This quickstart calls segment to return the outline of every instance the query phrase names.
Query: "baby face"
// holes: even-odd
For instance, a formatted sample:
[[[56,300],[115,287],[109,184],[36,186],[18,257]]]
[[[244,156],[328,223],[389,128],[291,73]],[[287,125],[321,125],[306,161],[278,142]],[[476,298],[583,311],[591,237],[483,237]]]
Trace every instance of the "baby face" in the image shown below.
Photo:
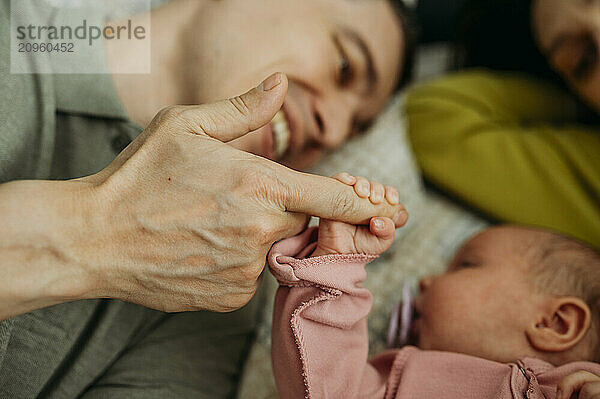
[[[461,248],[450,263],[447,271],[443,275],[426,277],[420,281],[420,293],[415,302],[417,317],[412,330],[419,347],[425,349],[458,352],[502,362],[510,362],[520,357],[533,355],[524,332],[535,317],[535,310],[542,306],[543,296],[535,290],[528,270],[536,254],[536,244],[543,233],[523,228],[503,226],[490,229],[474,237]]]

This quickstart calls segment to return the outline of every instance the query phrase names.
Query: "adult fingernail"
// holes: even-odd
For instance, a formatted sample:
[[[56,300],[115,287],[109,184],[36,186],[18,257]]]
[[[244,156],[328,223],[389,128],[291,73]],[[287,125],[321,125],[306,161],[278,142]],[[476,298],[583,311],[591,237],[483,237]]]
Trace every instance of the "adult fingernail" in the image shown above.
[[[281,73],[277,72],[279,73],[275,73],[270,76],[262,83],[262,87],[263,91],[269,91],[273,89],[278,86],[281,82],[282,78]]]
[[[560,388],[558,388],[556,392],[556,398],[558,399],[562,399],[563,395],[562,397],[562,392]]]
[[[382,230],[385,228],[385,224],[383,220],[379,218],[375,218],[373,221],[374,226],[376,230]]]

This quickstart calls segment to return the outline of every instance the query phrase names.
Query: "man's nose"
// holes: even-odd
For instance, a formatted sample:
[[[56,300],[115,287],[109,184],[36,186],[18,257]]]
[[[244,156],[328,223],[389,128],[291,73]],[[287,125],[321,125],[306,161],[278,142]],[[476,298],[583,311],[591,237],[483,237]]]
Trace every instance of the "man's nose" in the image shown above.
[[[349,105],[341,103],[336,104],[331,104],[330,106],[316,107],[313,112],[314,124],[315,128],[314,141],[326,149],[335,149],[345,142],[349,136],[352,128],[353,113]]]

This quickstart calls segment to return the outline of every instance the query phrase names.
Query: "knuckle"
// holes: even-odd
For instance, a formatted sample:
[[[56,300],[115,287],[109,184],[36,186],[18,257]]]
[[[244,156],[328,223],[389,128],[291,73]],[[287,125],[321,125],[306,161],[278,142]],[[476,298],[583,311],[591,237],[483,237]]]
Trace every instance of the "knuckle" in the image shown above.
[[[243,282],[252,285],[254,285],[260,276],[263,270],[265,265],[265,261],[256,261],[240,269],[240,276]]]
[[[347,251],[348,245],[348,240],[346,239],[342,239],[341,237],[337,236],[330,239],[329,239],[326,247],[334,252],[338,252],[342,253]]]
[[[218,303],[211,309],[209,310],[219,313],[226,313],[234,311],[238,308],[232,305],[228,302],[222,302],[222,301]]]
[[[275,184],[276,174],[272,167],[271,162],[259,157],[253,157],[251,161],[245,164],[240,176],[245,185],[263,185],[267,183],[271,184]]]
[[[271,162],[265,159],[257,158],[254,163],[242,173],[242,177],[244,185],[250,188],[254,197],[262,200],[276,206],[276,208],[282,211],[286,210],[285,204],[289,203],[290,197],[290,192],[295,191],[290,189],[290,182],[286,179],[282,179],[281,172],[279,165],[275,165]]]
[[[211,113],[207,112],[199,112],[189,109],[183,109],[178,116],[179,121],[186,127],[189,132],[199,135],[210,135],[210,132],[216,131],[218,126],[225,123],[225,118],[220,119],[219,113],[215,112]]]
[[[275,176],[273,183],[274,184],[271,188],[271,194],[276,202],[277,208],[283,212],[287,211],[288,204],[301,202],[304,190],[292,179],[282,179],[277,176]]]
[[[236,112],[241,116],[245,117],[246,119],[251,114],[251,110],[248,104],[245,100],[243,96],[238,96],[228,99],[228,101]]]
[[[270,241],[270,238],[278,229],[268,216],[264,215],[260,217],[254,218],[249,227],[249,231],[251,236],[255,237],[255,243],[265,243]]]
[[[228,305],[229,310],[227,311],[233,311],[241,308],[247,304],[252,298],[254,294],[254,290],[251,291],[253,292],[246,292],[233,295],[230,299]]]
[[[351,213],[354,209],[354,199],[342,192],[338,192],[333,196],[332,201],[332,215],[334,218]]]
[[[157,115],[159,123],[168,123],[176,121],[180,118],[183,111],[183,107],[175,105],[171,106],[161,109]]]
[[[262,185],[266,183],[266,178],[263,172],[262,168],[258,167],[254,161],[252,164],[242,170],[240,176],[240,181],[243,185],[253,187]]]

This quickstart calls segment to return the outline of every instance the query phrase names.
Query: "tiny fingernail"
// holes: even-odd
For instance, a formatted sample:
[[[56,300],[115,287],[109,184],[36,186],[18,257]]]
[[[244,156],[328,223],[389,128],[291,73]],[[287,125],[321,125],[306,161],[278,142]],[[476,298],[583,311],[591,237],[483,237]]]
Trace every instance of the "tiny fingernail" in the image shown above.
[[[279,73],[275,73],[270,76],[262,83],[262,87],[263,91],[269,91],[273,89],[278,86],[281,82],[281,73],[277,72]]]
[[[380,193],[376,192],[372,192],[370,196],[371,202],[373,202],[375,204],[379,204],[383,201],[383,197]]]
[[[383,220],[378,218],[377,218],[373,221],[375,229],[379,230],[383,230],[385,228],[385,224]]]
[[[354,180],[352,176],[346,173],[343,173],[339,176],[342,181],[347,184],[351,184],[355,181]]]
[[[389,199],[392,204],[398,204],[399,202],[399,194],[395,191],[391,191],[389,197],[390,197]]]
[[[368,183],[362,182],[356,185],[359,195],[368,196],[370,192],[370,186]]]
[[[399,216],[398,220],[399,224],[403,225],[404,224],[408,221],[408,214],[406,211],[402,211]]]

